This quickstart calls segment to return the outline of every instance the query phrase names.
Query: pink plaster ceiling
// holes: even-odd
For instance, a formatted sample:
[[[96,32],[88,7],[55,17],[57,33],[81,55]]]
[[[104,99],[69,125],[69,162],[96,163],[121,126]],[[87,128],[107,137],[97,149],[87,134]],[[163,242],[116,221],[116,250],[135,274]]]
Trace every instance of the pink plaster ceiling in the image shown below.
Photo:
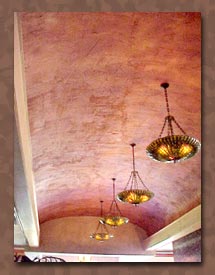
[[[104,207],[107,211],[112,198],[112,177],[116,177],[116,191],[120,192],[126,186],[132,167],[131,142],[136,142],[136,166],[145,184],[156,194],[152,200],[138,207],[119,203],[122,213],[134,223],[142,227],[150,235],[162,228],[200,203],[200,154],[185,162],[174,164],[167,164],[155,162],[146,156],[145,149],[150,142],[158,137],[166,114],[164,98],[160,83],[167,80],[170,84],[169,91],[170,110],[185,131],[191,136],[201,139],[200,109],[201,97],[200,44],[200,13],[68,13],[20,13],[22,29],[25,73],[33,158],[33,166],[40,222],[64,216],[99,216],[99,200],[104,199]]]

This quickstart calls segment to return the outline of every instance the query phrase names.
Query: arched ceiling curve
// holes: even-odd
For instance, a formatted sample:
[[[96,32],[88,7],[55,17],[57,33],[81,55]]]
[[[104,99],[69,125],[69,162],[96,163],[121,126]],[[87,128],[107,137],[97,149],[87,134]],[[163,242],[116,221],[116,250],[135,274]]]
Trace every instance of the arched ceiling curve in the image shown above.
[[[134,224],[142,227],[149,236],[198,205],[201,199],[200,162],[200,154],[189,160],[174,165],[155,162],[146,156],[145,149],[150,142],[158,137],[166,114],[164,98],[160,83],[167,80],[170,84],[169,91],[170,110],[185,131],[201,141],[201,19],[199,13],[77,13],[72,12],[62,13],[20,13],[20,22],[22,30],[24,64],[33,162],[33,169],[40,223],[56,218],[71,216],[98,216],[100,212],[99,200],[103,199],[105,211],[108,210],[112,197],[112,177],[116,177],[116,192],[122,191],[127,182],[132,168],[131,141],[137,144],[135,151],[137,169],[144,182],[155,194],[152,200],[138,207],[118,203],[121,210]]]

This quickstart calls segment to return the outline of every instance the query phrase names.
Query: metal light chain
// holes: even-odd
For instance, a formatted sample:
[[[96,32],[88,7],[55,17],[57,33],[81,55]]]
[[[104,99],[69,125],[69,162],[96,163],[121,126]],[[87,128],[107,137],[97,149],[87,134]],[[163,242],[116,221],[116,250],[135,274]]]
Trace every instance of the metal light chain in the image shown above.
[[[124,189],[125,190],[126,190],[129,184],[131,179],[132,179],[132,171],[129,178],[129,179]]]
[[[113,200],[111,204],[109,213],[111,214],[112,210],[113,207],[113,212],[116,216],[117,210],[120,214],[121,215],[122,215],[120,210],[118,206],[116,201],[115,190],[115,180],[117,179],[113,178],[112,177],[113,183]]]
[[[137,144],[134,143],[130,144],[132,147],[133,164],[133,175],[131,188],[133,189],[134,186],[134,189],[137,189],[138,187],[136,176],[135,164],[134,149],[134,148],[136,145]]]
[[[135,166],[134,153],[134,148],[136,145],[137,144],[134,143],[130,144],[132,146],[132,150],[133,162],[133,171],[135,171]]]
[[[179,129],[186,135],[186,133],[178,123],[173,116],[173,120]]]
[[[168,122],[168,136],[170,132],[172,136],[174,133],[173,134],[172,120],[174,119],[173,116],[169,115],[168,116],[167,118]]]
[[[113,207],[113,212],[115,215],[116,211],[116,207],[117,203],[116,205],[115,192],[115,180],[117,179],[113,178],[112,177],[113,183],[113,200],[111,204],[110,210],[110,214],[112,210]]]
[[[168,116],[170,116],[170,112],[168,100],[167,91],[166,86],[164,89],[165,95],[165,97],[167,109]]]
[[[169,105],[167,91],[167,86],[166,84],[164,88],[165,98],[167,110],[167,114],[168,114],[166,118],[167,118],[168,124],[168,137],[170,134],[173,135],[173,130],[172,125],[171,121],[172,123],[172,118],[173,118],[170,114],[170,110]]]
[[[115,180],[117,179],[113,178],[112,177],[113,183],[113,201],[115,201]]]
[[[164,122],[162,129],[160,133],[159,138],[161,137],[165,128],[167,120],[166,119],[165,117]]]
[[[102,206],[103,202],[102,200],[100,201],[101,205],[101,218],[103,215],[103,204]]]
[[[182,132],[186,135],[185,131],[182,128],[175,119],[171,114],[170,116],[170,111],[168,99],[167,89],[169,86],[169,84],[167,83],[162,83],[161,86],[162,87],[164,88],[164,92],[166,104],[167,112],[167,116],[165,118],[163,126],[159,136],[159,138],[161,137],[166,126],[166,122],[168,127],[167,132],[168,136],[170,135],[174,135],[172,123],[172,120]]]

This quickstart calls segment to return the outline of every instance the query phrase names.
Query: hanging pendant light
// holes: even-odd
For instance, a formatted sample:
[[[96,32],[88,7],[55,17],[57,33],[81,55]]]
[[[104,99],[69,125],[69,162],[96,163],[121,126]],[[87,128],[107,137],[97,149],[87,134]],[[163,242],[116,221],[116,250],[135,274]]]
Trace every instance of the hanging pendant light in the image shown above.
[[[101,218],[99,221],[95,233],[91,234],[90,237],[91,238],[92,238],[98,241],[102,242],[106,240],[108,240],[113,237],[113,235],[109,233],[109,232],[105,224],[101,221],[103,219]],[[101,217],[103,216],[103,214],[102,205],[103,201],[100,201],[101,205]]]
[[[134,148],[136,145],[135,143],[131,143],[133,144],[130,144],[132,148],[133,162],[133,171],[132,171],[129,179],[124,190],[117,195],[118,200],[122,202],[129,203],[135,205],[135,206],[141,203],[143,203],[151,199],[154,195],[145,185],[139,175],[138,171],[135,170]],[[145,189],[140,189],[138,183],[140,183],[144,188]],[[126,188],[128,187],[129,189]]]
[[[117,204],[117,202],[115,196],[115,178],[112,178],[113,182],[113,199],[111,204],[110,209],[108,213],[105,217],[101,219],[102,222],[113,227],[121,226],[122,225],[128,223],[129,219],[127,218],[122,216],[121,212]]]
[[[195,155],[199,151],[201,146],[200,142],[196,139],[187,135],[172,115],[170,115],[169,102],[168,104],[167,88],[169,87],[169,83],[162,83],[161,86],[164,90],[167,110],[167,115],[164,122],[159,138],[155,140],[146,148],[146,152],[148,156],[154,160],[162,162],[170,163],[174,163],[188,159]],[[184,135],[175,135],[173,131],[173,121],[180,130],[181,130]],[[167,124],[168,130],[168,135],[164,137],[161,137]]]

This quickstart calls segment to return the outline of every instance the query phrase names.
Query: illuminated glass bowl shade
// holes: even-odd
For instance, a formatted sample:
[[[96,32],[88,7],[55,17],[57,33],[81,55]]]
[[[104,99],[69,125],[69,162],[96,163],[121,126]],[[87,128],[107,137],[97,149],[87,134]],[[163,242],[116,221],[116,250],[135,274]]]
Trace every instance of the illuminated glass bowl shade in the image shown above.
[[[102,220],[101,221],[110,226],[115,227],[120,226],[129,222],[129,219],[125,217],[119,216],[109,216],[102,218]]]
[[[117,195],[117,199],[122,202],[128,203],[132,204],[137,205],[141,203],[145,202],[151,199],[154,195],[154,193],[148,190],[136,189],[133,189],[129,190],[125,190],[121,192]]]
[[[89,236],[94,239],[102,242],[103,241],[108,240],[113,237],[113,235],[108,233],[95,233]]]
[[[113,237],[114,237],[113,235],[109,233],[107,228],[105,224],[102,219],[104,218],[100,218],[98,224],[96,231],[90,235],[90,238],[94,239],[101,242],[104,241],[108,240]],[[102,215],[102,205],[103,201],[100,201],[101,205],[101,217]]]
[[[110,210],[109,210],[108,214],[101,219],[100,218],[101,223],[114,227],[116,227],[120,226],[129,222],[129,219],[125,217],[123,217],[116,200],[115,191],[115,178],[112,178],[113,182],[113,198],[112,202],[110,206]]]
[[[200,149],[201,145],[199,141],[196,139],[192,137],[185,135],[170,135],[172,136],[168,136],[161,138],[159,138],[151,143],[146,149],[146,152],[149,157],[157,161],[169,163],[174,163],[182,161],[190,158],[196,154]]]

